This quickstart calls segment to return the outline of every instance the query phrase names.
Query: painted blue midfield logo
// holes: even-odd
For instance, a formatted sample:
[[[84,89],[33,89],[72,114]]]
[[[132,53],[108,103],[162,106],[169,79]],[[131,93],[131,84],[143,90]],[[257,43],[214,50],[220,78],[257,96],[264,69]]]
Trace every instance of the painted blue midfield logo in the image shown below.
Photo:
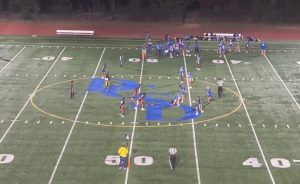
[[[146,92],[145,105],[146,111],[146,115],[145,120],[149,121],[164,122],[178,122],[182,121],[182,122],[194,119],[200,118],[200,115],[195,115],[196,112],[194,107],[192,107],[185,105],[181,105],[178,107],[172,107],[168,98],[170,94],[166,93],[156,93]],[[92,79],[89,85],[88,90],[90,92],[96,92],[109,97],[120,100],[124,95],[120,95],[125,92],[132,92],[134,88],[138,87],[138,83],[134,82],[135,81],[120,79],[116,79],[112,80],[112,83],[108,92],[106,90],[104,86],[105,81],[102,79]],[[178,108],[183,111],[181,115],[176,115],[177,117],[172,118],[168,118],[163,116],[163,111],[169,108]],[[144,87],[145,91],[152,91],[155,89],[155,85],[151,84]],[[131,102],[129,106],[133,109],[135,106],[135,102]]]

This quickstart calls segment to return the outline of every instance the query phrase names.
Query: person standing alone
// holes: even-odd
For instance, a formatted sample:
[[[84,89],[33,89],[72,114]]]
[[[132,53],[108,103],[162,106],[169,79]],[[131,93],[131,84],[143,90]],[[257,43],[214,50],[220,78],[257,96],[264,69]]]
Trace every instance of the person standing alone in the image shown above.
[[[127,166],[128,156],[128,149],[129,148],[125,147],[125,144],[121,144],[123,145],[118,149],[118,155],[120,156],[119,169],[121,169],[126,170]]]
[[[169,160],[172,172],[175,168],[176,164],[176,160],[177,156],[176,158],[177,150],[173,144],[170,149],[169,147],[168,153],[169,151]]]
[[[220,78],[219,77],[217,82],[218,90],[218,96],[221,97],[223,92],[224,81]]]

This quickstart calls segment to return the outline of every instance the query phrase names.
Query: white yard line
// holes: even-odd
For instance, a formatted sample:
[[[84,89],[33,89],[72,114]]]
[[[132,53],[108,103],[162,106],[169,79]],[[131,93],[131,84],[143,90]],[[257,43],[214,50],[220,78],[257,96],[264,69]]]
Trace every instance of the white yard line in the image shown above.
[[[86,91],[83,99],[77,114],[73,122],[72,126],[66,139],[63,147],[60,154],[53,171],[50,178],[48,182],[48,184],[51,184],[55,175],[56,172],[59,164],[62,158],[65,151],[67,145],[71,136],[75,126],[78,119],[83,106],[85,101],[88,94],[88,91]],[[97,72],[103,57],[104,53],[106,49],[105,47],[101,55],[95,70],[93,75],[92,78],[95,78]]]
[[[2,136],[0,140],[0,145],[4,139],[14,125],[17,120],[26,107],[29,102],[31,98],[31,96],[30,96],[22,108],[12,122],[8,128],[5,132],[3,136]],[[38,91],[38,89],[48,75],[52,69],[59,59],[62,54],[66,48],[65,46],[63,49],[57,57],[56,59],[51,66],[47,72],[37,86],[34,90],[32,94],[33,96],[35,93],[37,89]]]
[[[239,88],[237,84],[234,76],[230,66],[227,59],[225,55],[224,54],[224,58],[228,67],[230,73],[235,85],[236,89],[237,89],[240,96],[240,100],[241,100],[246,113],[246,115],[248,119],[254,136],[259,149],[262,157],[267,169],[269,175],[272,182],[272,184],[275,184],[275,182],[269,166],[264,153],[259,140],[256,132],[254,128],[254,126],[249,114],[246,106],[241,93]]]
[[[131,140],[129,149],[128,160],[130,160],[132,152],[133,143],[135,131],[136,126],[136,122],[138,110],[138,108],[136,108],[135,111],[133,125],[131,136]],[[143,60],[142,59],[142,64],[140,74],[139,84],[142,84],[142,79],[144,67],[144,62],[147,62]],[[123,183],[127,184],[128,183],[128,179],[130,167],[128,167],[126,171],[125,182]],[[140,93],[141,91],[141,86],[140,88]],[[137,101],[136,103],[138,103]]]
[[[199,165],[198,154],[197,150],[197,146],[195,130],[194,119],[192,119],[192,125],[193,139],[194,151],[196,166],[196,170],[197,174],[198,184],[201,184],[200,172]],[[185,68],[186,80],[188,92],[189,100],[189,104],[192,108],[192,102],[191,97],[190,88],[188,80],[188,73],[187,68],[185,54],[183,50],[183,56]]]
[[[14,59],[26,48],[26,47],[27,46],[23,47],[11,60],[0,70],[0,74]]]
[[[286,85],[283,81],[281,77],[279,76],[278,72],[277,72],[272,64],[266,55],[264,55],[264,56],[273,70],[276,74],[279,79],[285,88],[286,89],[293,100],[300,111],[300,107],[299,104],[292,94],[288,87]]]

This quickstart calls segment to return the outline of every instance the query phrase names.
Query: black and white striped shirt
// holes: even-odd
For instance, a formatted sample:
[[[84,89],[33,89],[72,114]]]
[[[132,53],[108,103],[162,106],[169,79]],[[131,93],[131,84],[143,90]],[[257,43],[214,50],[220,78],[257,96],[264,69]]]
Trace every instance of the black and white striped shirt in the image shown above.
[[[177,151],[177,149],[172,147],[173,148],[169,148],[169,154],[172,155],[176,155]]]

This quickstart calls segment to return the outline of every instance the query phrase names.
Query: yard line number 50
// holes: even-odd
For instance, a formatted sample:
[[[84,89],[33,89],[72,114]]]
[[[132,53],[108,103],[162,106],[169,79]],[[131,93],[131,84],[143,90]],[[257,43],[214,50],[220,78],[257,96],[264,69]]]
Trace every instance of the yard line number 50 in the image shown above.
[[[287,168],[291,167],[291,164],[289,160],[282,158],[272,158],[270,161],[272,166],[276,168]],[[256,157],[253,157],[249,158],[243,162],[243,165],[246,166],[251,166],[255,168],[260,168],[262,166],[262,162],[261,164]]]

